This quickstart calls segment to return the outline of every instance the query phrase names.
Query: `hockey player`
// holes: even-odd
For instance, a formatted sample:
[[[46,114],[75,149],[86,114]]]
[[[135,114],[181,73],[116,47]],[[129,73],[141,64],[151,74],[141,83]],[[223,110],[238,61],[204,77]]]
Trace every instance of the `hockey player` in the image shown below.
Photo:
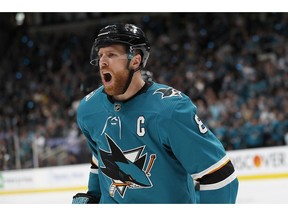
[[[238,190],[238,180],[235,174],[234,168],[221,143],[203,123],[197,115],[197,109],[188,96],[172,87],[143,79],[141,72],[145,66],[149,57],[150,47],[148,40],[140,28],[131,24],[114,24],[101,29],[93,45],[91,55],[91,64],[99,67],[102,85],[82,99],[78,109],[77,118],[78,124],[81,130],[86,137],[90,148],[93,154],[87,193],[79,193],[74,196],[72,203],[235,203]]]

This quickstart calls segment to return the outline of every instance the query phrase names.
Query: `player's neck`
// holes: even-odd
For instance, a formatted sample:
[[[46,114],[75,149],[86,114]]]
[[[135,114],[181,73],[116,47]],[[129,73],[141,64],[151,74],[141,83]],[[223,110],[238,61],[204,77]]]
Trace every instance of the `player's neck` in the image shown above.
[[[140,73],[137,73],[136,75],[135,73],[130,84],[128,88],[124,94],[118,95],[113,96],[114,99],[119,101],[123,101],[127,100],[132,97],[145,85],[145,81],[142,78]]]

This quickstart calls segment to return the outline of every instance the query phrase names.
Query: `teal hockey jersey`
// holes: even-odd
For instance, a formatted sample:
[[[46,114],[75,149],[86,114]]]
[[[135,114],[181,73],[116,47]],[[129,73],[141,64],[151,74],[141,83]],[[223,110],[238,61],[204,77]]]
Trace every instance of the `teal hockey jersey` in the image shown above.
[[[77,117],[78,125],[87,139],[89,146],[93,153],[91,169],[88,186],[88,193],[101,198],[99,203],[235,203],[238,189],[238,181],[234,168],[221,143],[201,121],[196,113],[197,109],[188,96],[173,88],[165,85],[153,82],[146,82],[143,88],[133,97],[126,101],[115,101],[104,92],[103,85],[83,98],[78,108]]]

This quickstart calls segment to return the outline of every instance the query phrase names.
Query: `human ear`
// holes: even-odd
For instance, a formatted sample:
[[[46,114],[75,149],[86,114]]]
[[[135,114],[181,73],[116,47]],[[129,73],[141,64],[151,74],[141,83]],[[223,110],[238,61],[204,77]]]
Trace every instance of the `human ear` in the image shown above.
[[[141,62],[141,55],[140,54],[136,54],[131,60],[130,65],[132,69],[135,69],[139,67]]]

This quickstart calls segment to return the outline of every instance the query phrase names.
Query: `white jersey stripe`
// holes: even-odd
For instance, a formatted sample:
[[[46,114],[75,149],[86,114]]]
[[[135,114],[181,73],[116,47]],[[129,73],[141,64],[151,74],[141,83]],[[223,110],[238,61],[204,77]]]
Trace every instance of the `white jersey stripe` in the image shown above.
[[[219,189],[223,187],[224,187],[230,183],[235,179],[236,179],[236,175],[234,171],[229,177],[225,179],[220,182],[212,184],[206,185],[201,185],[200,183],[200,191],[213,190]]]
[[[93,155],[92,156],[92,160],[94,164],[98,166],[98,162],[97,158]]]
[[[90,173],[97,174],[98,174],[98,169],[90,169]]]
[[[98,162],[97,158],[93,155],[92,156],[92,162],[98,167]],[[98,168],[94,168],[90,168],[90,173],[97,174],[98,174]]]
[[[195,180],[202,177],[207,174],[216,169],[220,167],[224,164],[225,164],[230,160],[226,154],[223,158],[216,163],[211,166],[203,171],[199,173],[193,174],[191,175],[194,180]]]

